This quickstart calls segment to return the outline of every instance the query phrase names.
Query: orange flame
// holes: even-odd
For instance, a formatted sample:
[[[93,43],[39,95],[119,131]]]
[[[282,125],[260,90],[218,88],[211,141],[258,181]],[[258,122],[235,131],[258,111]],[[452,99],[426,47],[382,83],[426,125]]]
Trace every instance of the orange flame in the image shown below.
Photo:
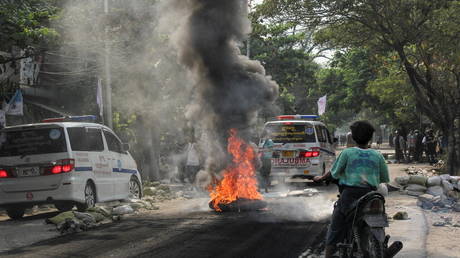
[[[221,181],[210,187],[210,192],[211,202],[216,211],[221,211],[218,204],[228,204],[233,202],[240,198],[256,200],[263,200],[263,196],[259,193],[257,185],[256,172],[254,161],[256,157],[256,154],[252,146],[251,146],[238,137],[236,129],[230,129],[230,136],[228,139],[227,151],[233,156],[233,162],[225,170]]]

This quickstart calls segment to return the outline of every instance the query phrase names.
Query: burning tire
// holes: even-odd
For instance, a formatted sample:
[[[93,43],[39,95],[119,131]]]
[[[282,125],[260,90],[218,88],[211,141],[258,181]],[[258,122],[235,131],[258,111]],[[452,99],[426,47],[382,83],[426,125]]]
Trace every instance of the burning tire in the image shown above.
[[[227,204],[222,203],[218,204],[219,209],[223,212],[230,212],[251,211],[255,211],[263,209],[267,207],[267,203],[266,202],[262,200],[258,200],[244,199],[242,198]],[[210,201],[208,206],[212,209],[217,211],[214,206],[214,202]]]

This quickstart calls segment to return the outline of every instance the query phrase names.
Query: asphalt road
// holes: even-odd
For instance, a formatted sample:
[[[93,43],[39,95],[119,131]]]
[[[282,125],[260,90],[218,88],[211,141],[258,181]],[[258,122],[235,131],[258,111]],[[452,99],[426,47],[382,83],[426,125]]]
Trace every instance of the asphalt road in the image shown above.
[[[319,245],[324,238],[327,224],[327,218],[329,203],[325,202],[324,197],[294,197],[296,198],[269,199],[269,208],[263,211],[249,212],[216,213],[202,207],[198,209],[189,203],[203,200],[192,200],[185,206],[165,212],[141,214],[129,217],[119,222],[89,231],[50,239],[31,245],[13,249],[7,252],[0,253],[0,257],[297,257],[313,245]]]

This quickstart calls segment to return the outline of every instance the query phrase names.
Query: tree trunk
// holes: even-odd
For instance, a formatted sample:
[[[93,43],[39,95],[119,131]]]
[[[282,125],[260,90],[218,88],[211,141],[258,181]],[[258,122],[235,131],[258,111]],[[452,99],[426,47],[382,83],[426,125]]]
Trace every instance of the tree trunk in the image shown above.
[[[146,148],[146,157],[145,164],[148,169],[147,176],[149,180],[156,180],[154,181],[160,180],[159,169],[159,156],[156,150],[158,149],[156,142],[156,137],[155,130],[150,127],[147,126],[146,131],[146,140],[144,148]]]
[[[458,154],[460,150],[460,139],[458,133],[458,127],[457,129],[453,122],[452,125],[447,127],[443,128],[443,133],[444,137],[447,137],[448,144],[447,145],[446,153],[447,161],[446,159],[447,165],[446,163],[447,172],[451,175],[460,175],[460,159],[459,161],[460,156]]]

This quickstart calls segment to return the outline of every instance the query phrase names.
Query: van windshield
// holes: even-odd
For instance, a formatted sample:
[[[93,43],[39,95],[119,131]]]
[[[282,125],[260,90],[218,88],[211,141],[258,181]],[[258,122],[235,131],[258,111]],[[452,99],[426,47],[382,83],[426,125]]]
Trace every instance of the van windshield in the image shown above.
[[[38,154],[59,153],[67,151],[65,136],[62,128],[41,128],[37,129],[29,129],[14,131],[0,131],[0,157],[11,156],[31,155]]]
[[[315,131],[312,125],[308,124],[268,124],[265,128],[264,134],[264,138],[268,137],[272,139],[274,143],[294,143],[315,142],[316,140],[315,135]]]

